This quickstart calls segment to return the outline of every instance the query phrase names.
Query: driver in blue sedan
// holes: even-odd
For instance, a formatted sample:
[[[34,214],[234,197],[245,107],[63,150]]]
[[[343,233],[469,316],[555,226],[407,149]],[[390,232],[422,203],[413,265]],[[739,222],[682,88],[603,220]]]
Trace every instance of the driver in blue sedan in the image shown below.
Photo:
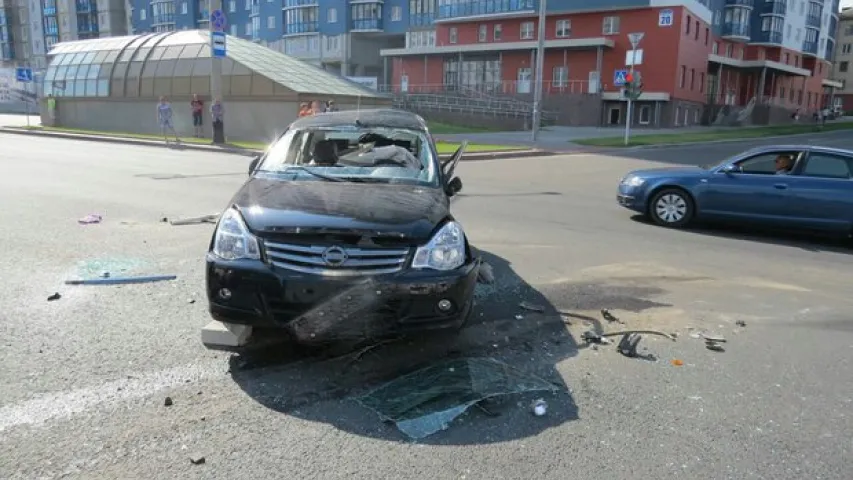
[[[787,155],[778,155],[775,160],[776,175],[786,175],[790,173],[793,167],[794,163],[793,159]]]

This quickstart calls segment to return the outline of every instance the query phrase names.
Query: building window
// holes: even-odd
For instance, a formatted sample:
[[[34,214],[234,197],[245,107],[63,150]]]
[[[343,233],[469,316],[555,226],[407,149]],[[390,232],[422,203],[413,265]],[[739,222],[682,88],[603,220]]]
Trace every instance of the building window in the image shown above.
[[[520,40],[529,40],[533,39],[534,33],[534,23],[529,21],[521,23],[520,28]]]
[[[486,42],[487,40],[488,30],[488,26],[486,25],[479,25],[478,30],[478,42]]]
[[[454,44],[456,44],[458,40],[458,28],[456,27],[451,27],[449,30],[449,43]]]
[[[611,35],[619,33],[619,16],[608,16],[603,19],[603,23],[602,32],[605,35]]]
[[[251,23],[246,23],[245,26],[245,35],[247,36],[251,36],[252,32],[252,27]]]
[[[800,28],[797,28],[796,32],[795,41],[798,42],[801,40],[801,34],[802,32]]]
[[[502,38],[502,24],[495,24],[493,28],[493,40],[496,41],[500,41]]]
[[[700,93],[704,93],[705,87],[705,74],[706,73],[702,72],[700,74],[700,82],[699,87],[700,89]]]
[[[714,16],[713,21],[714,25],[718,25],[721,23],[722,13],[720,10],[716,10],[714,14]]]
[[[553,68],[552,77],[552,86],[557,87],[566,87],[568,84],[568,66],[557,66]]]
[[[673,22],[673,11],[668,9],[666,10],[661,10],[659,13],[659,26],[672,26]]]
[[[232,13],[236,12],[236,0],[230,0],[229,3],[229,12]]]
[[[567,19],[561,20],[556,20],[556,37],[561,38],[567,38],[571,36],[571,21]]]
[[[139,17],[141,21],[145,21],[147,18],[147,10],[145,9],[141,9],[139,13],[140,13]]]
[[[709,37],[710,33],[709,28],[706,27],[705,30],[705,37],[704,44],[707,46],[709,44],[710,36]]]
[[[690,89],[691,91],[695,89],[695,69],[691,69],[690,74]]]
[[[230,27],[230,34],[233,36],[237,36],[238,34],[238,27],[236,24],[232,24]]]
[[[406,32],[406,48],[433,47],[435,46],[436,33],[434,29],[427,31],[422,31]]]
[[[393,6],[391,10],[391,21],[401,21],[402,19],[402,7],[400,6]]]
[[[649,105],[644,105],[639,108],[639,123],[643,125],[648,125],[650,122],[650,112],[651,110]]]
[[[327,22],[330,23],[337,23],[337,12],[336,8],[328,8],[327,13]]]
[[[733,45],[729,44],[726,47],[726,57],[732,58],[733,49]]]
[[[188,13],[188,6],[187,2],[183,2],[181,6],[181,12],[184,16],[185,15]]]
[[[714,42],[712,48],[712,53],[716,55],[718,54],[719,48],[719,44],[718,42]]]
[[[788,24],[787,26],[786,33],[786,39],[790,39],[792,35],[792,25]]]
[[[274,16],[270,16],[268,17],[267,28],[271,30],[274,29],[275,29],[275,23],[276,17]]]
[[[790,64],[790,53],[785,53],[785,64]]]
[[[679,84],[680,88],[684,88],[685,87],[686,77],[686,67],[682,65],[680,68]]]
[[[844,73],[848,71],[849,65],[848,61],[841,61],[843,62],[839,62],[839,72],[840,72]]]
[[[681,112],[680,107],[676,107],[675,112],[674,124],[675,126],[679,126],[679,122],[680,112]]]
[[[851,44],[849,43],[842,45],[842,54],[850,54],[851,52]]]
[[[686,31],[685,30],[685,35],[689,35],[691,30],[692,18],[689,14],[685,23],[685,27]]]

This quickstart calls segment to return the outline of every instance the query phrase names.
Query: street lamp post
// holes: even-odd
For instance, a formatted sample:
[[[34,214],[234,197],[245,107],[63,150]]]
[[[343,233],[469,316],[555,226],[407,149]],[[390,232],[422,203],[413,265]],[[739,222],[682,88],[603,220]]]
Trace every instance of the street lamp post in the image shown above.
[[[209,27],[211,42],[210,48],[211,52],[210,58],[211,64],[210,84],[211,98],[210,97],[211,106],[218,98],[224,106],[224,99],[222,99],[222,59],[214,54],[212,41],[214,32],[221,31],[220,26],[216,25],[211,16],[212,12],[222,11],[223,0],[210,0],[210,9],[208,13]],[[225,138],[224,131],[224,120],[222,123],[222,132],[221,137],[214,134],[214,143]]]
[[[632,47],[632,58],[629,72],[633,82],[636,60],[637,48],[644,35],[641,31],[637,33],[629,33],[628,38]],[[633,119],[633,92],[627,92],[627,113],[624,140],[625,146],[629,145],[631,124]]]
[[[538,42],[536,55],[535,82],[532,122],[532,141],[536,142],[540,128],[542,113],[543,79],[545,45],[546,15],[547,0],[539,0],[538,34]]]

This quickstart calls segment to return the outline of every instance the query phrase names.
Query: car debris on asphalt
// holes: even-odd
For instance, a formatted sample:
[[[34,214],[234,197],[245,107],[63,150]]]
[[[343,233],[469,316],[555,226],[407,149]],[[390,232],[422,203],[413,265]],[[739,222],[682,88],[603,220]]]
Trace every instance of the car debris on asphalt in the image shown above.
[[[47,301],[54,301],[58,300],[62,297],[60,293],[57,292],[47,297]]]
[[[532,411],[534,415],[539,417],[544,416],[547,412],[548,405],[546,401],[540,398],[533,402],[532,407]]]
[[[520,308],[533,312],[541,313],[545,313],[545,307],[527,302],[525,300],[518,304]]]
[[[383,421],[393,422],[401,432],[413,439],[420,439],[448,428],[450,423],[471,407],[491,398],[513,394],[537,391],[558,391],[554,384],[492,358],[463,358],[446,360],[408,374],[391,381],[356,399],[363,406],[376,412]]]
[[[216,223],[219,217],[218,213],[212,214],[194,217],[190,217],[186,218],[169,221],[170,225],[177,226],[190,225],[208,223]],[[169,219],[164,219],[165,221]]]
[[[743,320],[737,320],[736,323],[737,326],[740,327],[746,327],[746,322]]]
[[[622,355],[633,358],[638,356],[637,348],[642,338],[641,335],[634,333],[626,333],[622,338],[617,347],[617,349]]]
[[[478,273],[477,282],[483,284],[494,284],[495,280],[494,272],[492,266],[486,262],[482,262],[479,269]]]
[[[175,280],[178,276],[174,275],[162,275],[150,276],[128,277],[110,277],[108,273],[106,277],[87,279],[72,279],[64,281],[66,285],[105,285],[128,284],[148,283],[155,282]]]
[[[78,222],[79,224],[84,225],[98,224],[102,222],[103,217],[99,214],[89,214],[79,219]]]
[[[173,405],[173,400],[171,397],[167,396],[164,400],[164,405],[165,407],[169,407]]]
[[[190,456],[190,462],[195,465],[200,465],[205,463],[206,462],[206,458],[204,456],[197,454]]]
[[[611,313],[608,309],[601,309],[600,312],[602,317],[606,320],[611,323],[620,323],[624,324],[625,323]]]

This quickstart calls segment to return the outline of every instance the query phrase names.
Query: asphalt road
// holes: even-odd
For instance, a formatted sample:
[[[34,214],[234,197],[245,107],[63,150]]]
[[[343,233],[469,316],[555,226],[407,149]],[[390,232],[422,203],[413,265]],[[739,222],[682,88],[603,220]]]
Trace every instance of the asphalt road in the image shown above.
[[[654,164],[626,156],[583,155],[464,163],[458,169],[466,186],[453,205],[469,236],[496,268],[497,283],[479,288],[476,321],[458,338],[432,338],[379,347],[362,355],[320,359],[269,351],[243,356],[203,349],[199,329],[208,322],[203,294],[202,259],[213,229],[210,225],[173,227],[160,219],[217,213],[244,179],[248,159],[231,155],[0,135],[0,198],[3,242],[0,323],[0,478],[301,478],[560,479],[669,478],[710,479],[850,479],[853,475],[849,457],[853,435],[853,323],[850,319],[853,252],[840,243],[714,230],[672,231],[637,222],[614,202],[615,184],[625,171]],[[418,365],[434,364],[446,356],[492,356],[563,387],[561,393],[512,396],[470,412],[439,433],[414,443],[351,398]],[[591,329],[651,328],[680,334],[676,342],[645,335],[640,345],[648,359],[623,358],[611,345],[592,350],[580,341],[581,332]],[[70,275],[100,271],[178,275],[177,281],[141,285],[68,287],[62,284]],[[631,152],[667,162],[687,157],[700,162],[733,149],[722,145]],[[725,352],[710,352],[694,334],[701,331],[726,336]],[[540,397],[549,402],[546,416],[532,416],[529,403]],[[101,225],[80,226],[77,219],[91,213],[104,215]],[[610,308],[625,326],[600,320],[600,308]],[[517,306],[523,301],[547,308],[543,315]],[[204,455],[205,464],[191,464],[192,455]],[[561,319],[557,307],[573,314]],[[62,299],[46,301],[56,291]]]

